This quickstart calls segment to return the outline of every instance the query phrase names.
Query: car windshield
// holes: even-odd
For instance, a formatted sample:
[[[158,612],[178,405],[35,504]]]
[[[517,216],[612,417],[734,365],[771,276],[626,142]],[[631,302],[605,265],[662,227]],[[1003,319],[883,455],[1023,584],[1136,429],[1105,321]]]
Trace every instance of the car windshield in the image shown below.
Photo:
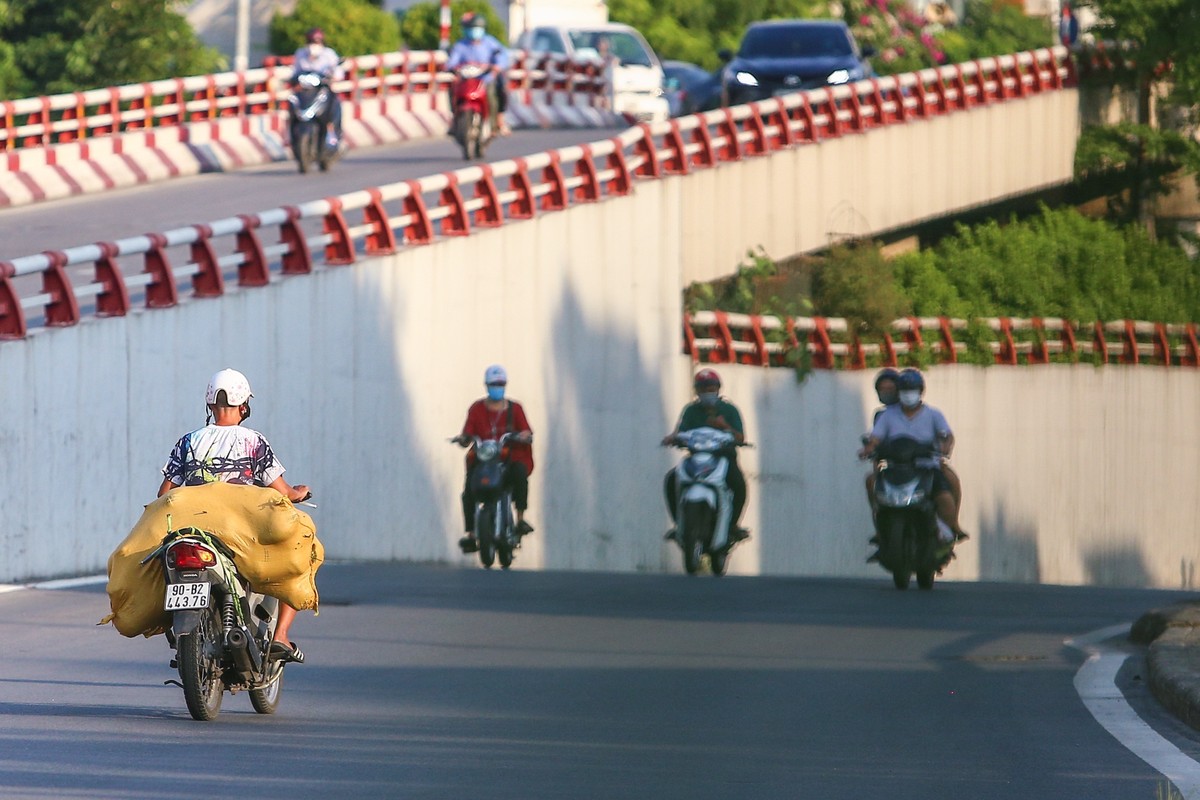
[[[598,53],[602,53],[601,40],[607,40],[609,53],[623,64],[630,65],[651,66],[652,62],[650,56],[642,42],[630,33],[622,31],[572,30],[569,34],[574,50],[590,49]]]
[[[797,26],[765,25],[747,30],[738,54],[742,58],[797,58],[819,56],[846,56],[852,54],[851,44],[843,29],[835,26],[815,25]]]

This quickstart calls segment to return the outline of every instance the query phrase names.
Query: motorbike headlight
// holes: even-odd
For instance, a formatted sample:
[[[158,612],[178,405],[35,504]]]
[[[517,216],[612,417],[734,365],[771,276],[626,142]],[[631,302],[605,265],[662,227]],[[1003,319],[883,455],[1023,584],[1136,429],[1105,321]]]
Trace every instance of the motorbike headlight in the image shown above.
[[[757,87],[759,83],[756,77],[751,73],[744,71],[735,72],[734,78],[739,83],[746,86]]]
[[[851,79],[851,74],[849,70],[845,69],[838,69],[828,75],[826,82],[831,85],[838,85],[848,83]]]
[[[476,457],[481,461],[489,461],[495,459],[499,452],[500,448],[498,443],[494,441],[489,440],[480,443],[476,449]]]

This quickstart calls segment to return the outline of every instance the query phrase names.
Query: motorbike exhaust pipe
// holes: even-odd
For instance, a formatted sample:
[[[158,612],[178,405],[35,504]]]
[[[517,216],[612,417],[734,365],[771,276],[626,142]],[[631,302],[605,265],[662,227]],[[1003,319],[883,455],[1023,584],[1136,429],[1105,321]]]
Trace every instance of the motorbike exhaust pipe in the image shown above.
[[[259,669],[255,652],[249,647],[250,637],[247,631],[240,626],[229,630],[226,636],[226,646],[233,656],[236,663],[243,672],[253,672]]]

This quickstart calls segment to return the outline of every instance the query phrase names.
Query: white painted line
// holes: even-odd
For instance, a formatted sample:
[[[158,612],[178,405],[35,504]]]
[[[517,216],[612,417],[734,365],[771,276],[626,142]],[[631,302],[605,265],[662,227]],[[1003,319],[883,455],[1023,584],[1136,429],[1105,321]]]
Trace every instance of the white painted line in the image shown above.
[[[107,582],[107,575],[94,575],[75,578],[60,579],[28,584],[0,584],[0,594],[21,590],[32,589],[50,590],[75,588]]]
[[[1128,634],[1130,626],[1126,624],[1105,628],[1065,642],[1069,646],[1087,653],[1089,658],[1076,674],[1074,684],[1080,697],[1095,719],[1125,747],[1167,778],[1179,792],[1183,800],[1200,800],[1200,765],[1156,732],[1129,705],[1115,682],[1118,672],[1130,654],[1103,646],[1104,641],[1118,635]]]

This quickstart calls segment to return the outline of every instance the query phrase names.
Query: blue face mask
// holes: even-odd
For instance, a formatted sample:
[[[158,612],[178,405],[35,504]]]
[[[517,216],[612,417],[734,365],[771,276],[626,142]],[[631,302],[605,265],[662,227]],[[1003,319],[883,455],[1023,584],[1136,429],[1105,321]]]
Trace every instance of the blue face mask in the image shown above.
[[[489,400],[496,401],[504,400],[506,386],[502,385],[487,385],[487,396]]]
[[[719,393],[714,391],[715,392],[704,392],[698,393],[698,400],[704,405],[711,408],[717,404],[719,397]]]
[[[468,37],[474,41],[480,41],[484,37],[485,29],[480,27],[473,27],[468,30]]]

